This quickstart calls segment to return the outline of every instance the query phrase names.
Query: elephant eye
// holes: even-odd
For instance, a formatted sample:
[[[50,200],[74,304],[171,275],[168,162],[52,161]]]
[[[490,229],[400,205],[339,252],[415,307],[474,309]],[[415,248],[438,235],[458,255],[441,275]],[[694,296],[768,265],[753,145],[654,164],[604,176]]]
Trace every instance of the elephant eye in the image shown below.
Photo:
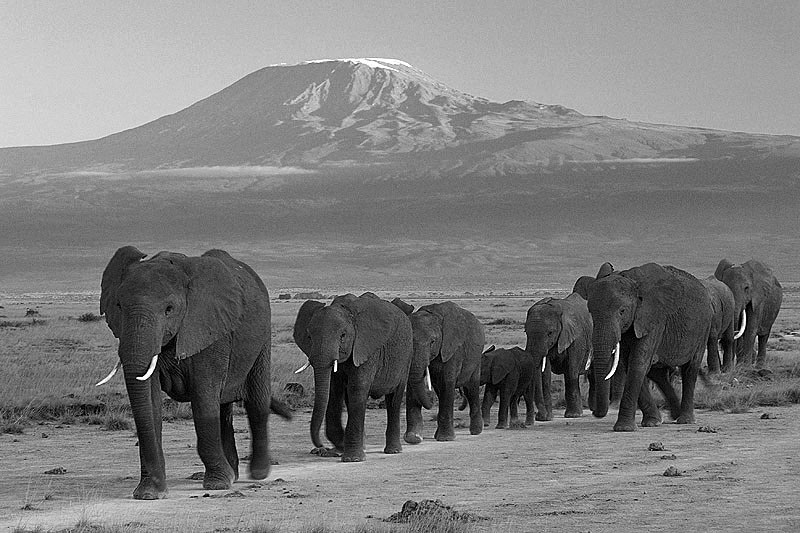
[[[172,305],[168,305],[165,310],[165,315],[170,315],[173,311],[173,307]]]
[[[625,309],[623,308],[621,309],[620,310],[620,315],[624,315],[625,313]]]

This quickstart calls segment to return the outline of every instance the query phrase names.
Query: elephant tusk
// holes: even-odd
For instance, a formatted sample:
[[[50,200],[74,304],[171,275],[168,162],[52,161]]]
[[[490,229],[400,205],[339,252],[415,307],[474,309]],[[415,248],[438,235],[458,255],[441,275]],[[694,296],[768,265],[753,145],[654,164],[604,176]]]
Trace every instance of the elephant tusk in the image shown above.
[[[585,365],[585,370],[587,371],[590,369],[592,361],[592,355],[591,350],[590,352]]]
[[[747,318],[746,311],[743,307],[741,316],[742,318],[740,330],[735,334],[734,339],[735,340],[740,338],[743,334],[745,330]]]
[[[302,372],[307,369],[310,365],[310,361],[307,361],[306,363],[296,370],[295,369],[294,374],[298,374]]]
[[[150,378],[154,371],[156,367],[158,359],[158,354],[155,354],[152,359],[149,367],[144,375],[135,378],[140,381],[145,381]]]
[[[541,370],[542,374],[545,370],[547,360],[545,355],[543,358]]]
[[[614,354],[614,358],[611,370],[608,374],[604,379],[607,380],[611,378],[616,372],[619,361],[620,353],[620,345],[618,341],[613,353]]]
[[[333,363],[333,371],[334,373],[338,371],[338,360],[335,359]]]
[[[94,385],[96,386],[100,386],[106,383],[111,380],[111,378],[115,375],[118,370],[120,363],[118,360],[116,364],[110,373],[104,378]]]
[[[428,391],[432,391],[432,385],[430,376],[429,369],[427,366],[426,368],[424,377],[426,386]]]

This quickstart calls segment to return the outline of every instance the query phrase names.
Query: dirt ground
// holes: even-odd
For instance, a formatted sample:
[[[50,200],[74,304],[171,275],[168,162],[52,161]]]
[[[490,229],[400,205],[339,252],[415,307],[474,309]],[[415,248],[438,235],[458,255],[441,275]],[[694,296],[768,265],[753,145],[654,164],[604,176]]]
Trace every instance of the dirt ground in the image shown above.
[[[231,491],[208,491],[188,476],[203,469],[194,449],[192,421],[165,423],[164,440],[170,498],[153,502],[134,501],[131,496],[138,479],[139,462],[134,431],[102,431],[98,426],[45,424],[30,428],[22,435],[0,434],[0,528],[57,530],[82,524],[140,527],[147,531],[240,531],[259,525],[291,531],[322,525],[341,532],[379,521],[399,511],[406,500],[437,499],[459,511],[467,511],[488,519],[471,524],[477,531],[676,531],[799,531],[800,521],[800,404],[735,414],[698,410],[696,424],[641,428],[630,435],[611,432],[616,413],[595,420],[587,410],[581,419],[556,419],[525,430],[495,430],[493,424],[478,436],[470,436],[467,428],[458,428],[456,441],[442,444],[431,439],[436,425],[426,416],[425,441],[417,446],[406,445],[401,455],[383,455],[384,411],[368,410],[367,461],[353,465],[310,455],[309,410],[298,412],[293,422],[271,419],[272,451],[278,463],[267,480],[255,483],[244,474]],[[245,416],[235,419],[241,457],[250,453]],[[680,475],[666,478],[662,473],[673,465]],[[664,451],[649,451],[653,442],[663,442]],[[44,473],[61,467],[63,474]],[[774,417],[761,419],[766,411]]]

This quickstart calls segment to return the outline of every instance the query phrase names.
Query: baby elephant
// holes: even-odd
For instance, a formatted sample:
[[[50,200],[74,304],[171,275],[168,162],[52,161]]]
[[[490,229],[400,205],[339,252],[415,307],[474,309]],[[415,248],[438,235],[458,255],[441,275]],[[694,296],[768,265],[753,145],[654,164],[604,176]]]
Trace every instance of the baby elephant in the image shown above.
[[[498,417],[497,429],[518,429],[534,424],[533,388],[534,362],[529,353],[518,347],[508,349],[495,349],[484,353],[481,365],[481,384],[485,386],[482,407],[482,414],[484,426],[488,426],[491,408],[499,392],[500,398],[500,406]],[[525,424],[518,419],[517,408],[520,397],[524,397],[527,411]],[[508,420],[509,408],[511,417],[510,424]]]

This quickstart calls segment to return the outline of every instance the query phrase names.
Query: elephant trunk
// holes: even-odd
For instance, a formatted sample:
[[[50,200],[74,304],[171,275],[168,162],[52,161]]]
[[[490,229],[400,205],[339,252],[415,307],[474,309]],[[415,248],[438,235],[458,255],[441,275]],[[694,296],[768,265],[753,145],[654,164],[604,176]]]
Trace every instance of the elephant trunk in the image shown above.
[[[132,320],[131,327],[127,329],[120,341],[119,355],[122,363],[126,386],[138,437],[142,479],[148,481],[146,488],[141,492],[137,489],[133,496],[138,499],[156,499],[166,494],[165,468],[161,440],[161,409],[160,386],[157,378],[142,380],[152,362],[152,356],[160,351],[160,337],[152,323]]]
[[[614,364],[611,358],[619,354],[619,337],[613,328],[596,323],[593,333],[593,359],[592,363],[594,379],[594,387],[595,393],[593,415],[599,418],[605,417],[608,413],[610,389],[610,374]]]
[[[323,445],[320,439],[319,432],[327,410],[330,389],[331,371],[331,367],[325,366],[314,367],[315,393],[315,398],[310,426],[311,439],[315,448],[322,448]]]
[[[419,357],[413,354],[411,366],[409,373],[408,384],[412,396],[417,403],[428,409],[432,409],[432,402],[426,381],[426,375],[428,371],[427,364],[427,357]]]

